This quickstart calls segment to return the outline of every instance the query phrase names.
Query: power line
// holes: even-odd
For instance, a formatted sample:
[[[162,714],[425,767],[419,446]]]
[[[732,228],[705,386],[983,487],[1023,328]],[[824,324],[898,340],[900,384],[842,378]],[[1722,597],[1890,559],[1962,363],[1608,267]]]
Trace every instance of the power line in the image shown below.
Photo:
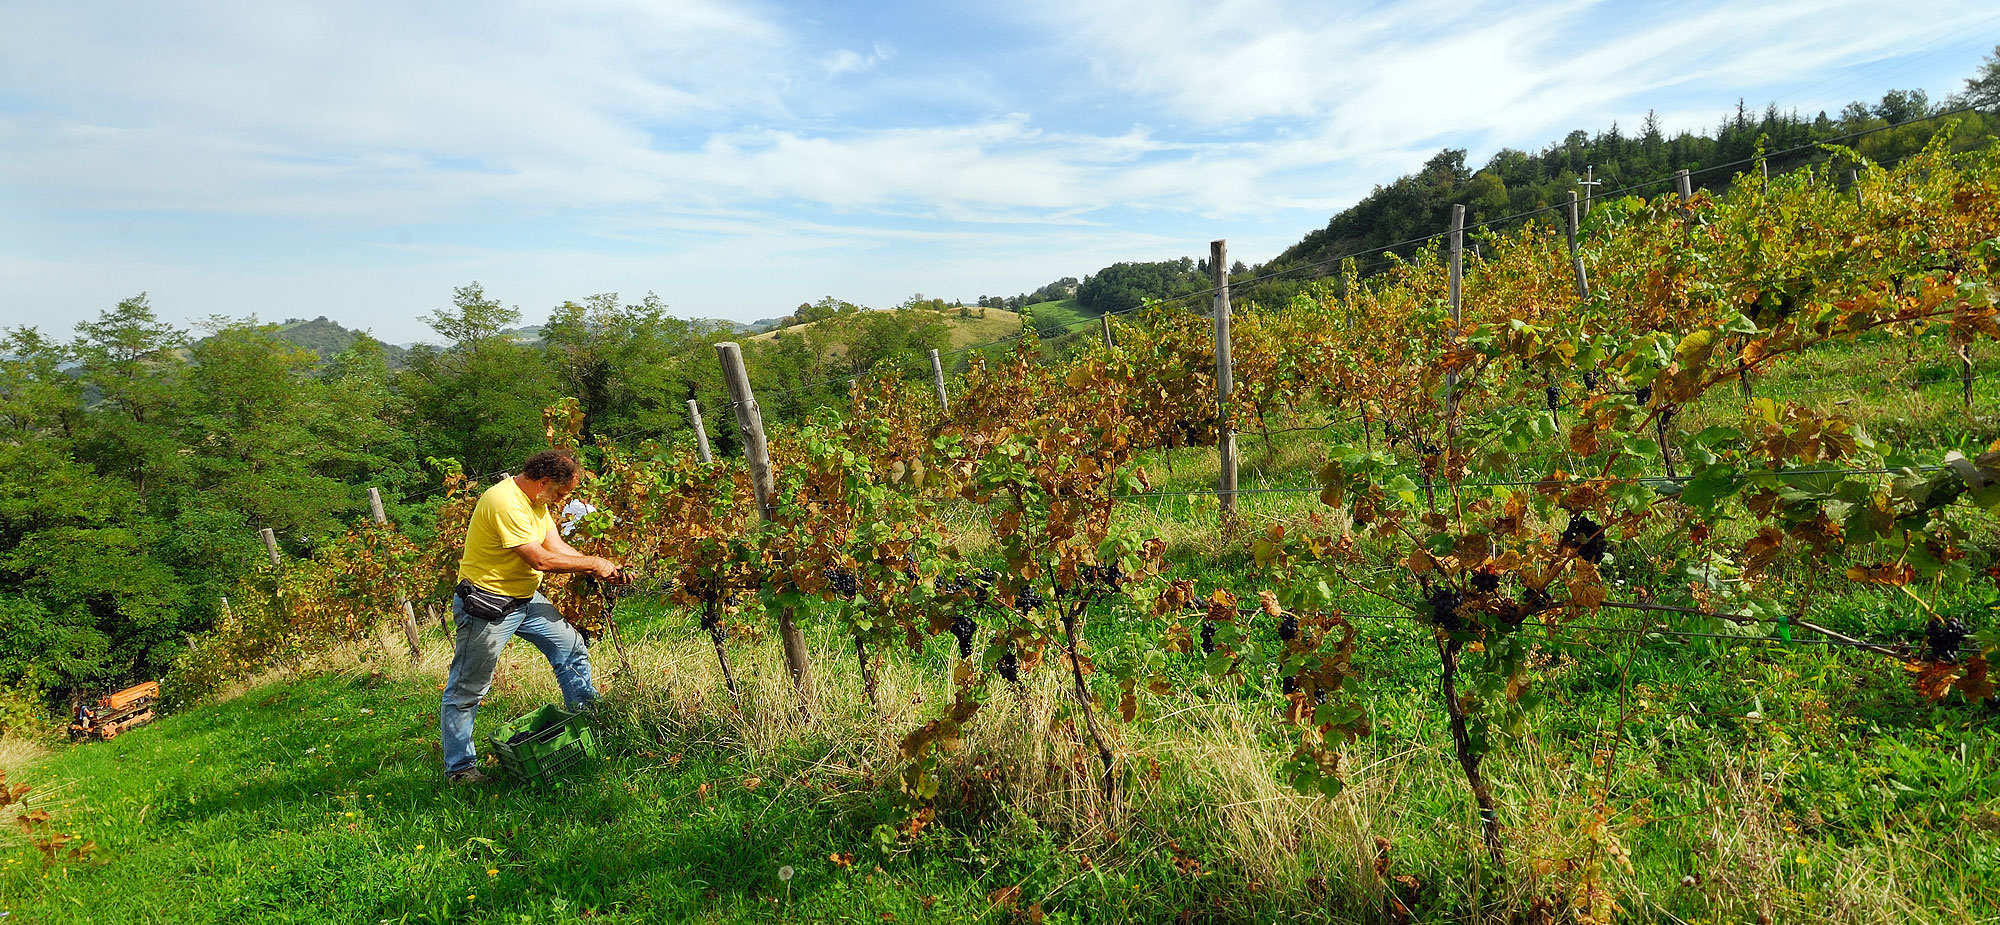
[[[1595,476],[1563,479],[1547,478],[1503,481],[1459,482],[1433,481],[1432,486],[1443,488],[1526,487],[1555,487],[1590,484],[1682,485],[1694,480],[1694,476],[1647,475],[1643,476]],[[1932,472],[1949,470],[1947,466],[1915,466],[1898,468],[1830,468],[1781,470],[1753,469],[1741,471],[1741,475],[1773,475],[1783,477],[1835,475],[1895,475],[1907,472]],[[1121,500],[1215,494],[1222,493],[1212,487],[1182,490],[1163,490],[1112,495],[1114,499]],[[1299,487],[1295,488],[1272,488],[1238,489],[1229,493],[1241,495],[1321,493],[1322,487]]]
[[[1525,620],[1519,625],[1546,629],[1553,632],[1568,630],[1636,635],[1654,635],[1690,639],[1710,639],[1722,641],[1787,645],[1797,643],[1877,652],[1908,647],[1900,643],[1887,645],[1862,640],[1829,638],[1822,636],[1795,636],[1791,640],[1780,637],[1674,630],[1661,627],[1630,627]],[[1284,609],[1285,613],[1305,617],[1334,617],[1339,619],[1396,622],[1428,623],[1421,614],[1381,614],[1338,610],[1330,611]],[[1257,606],[1238,606],[1235,611],[1253,619],[1264,611]],[[1759,625],[1786,625],[1789,621],[1754,620]],[[1688,612],[1716,619],[1729,619],[1722,616],[1700,612],[1690,608]],[[1203,615],[1207,610],[1197,607],[1186,612],[1188,616]],[[1619,603],[1606,601],[1605,606],[1614,607]]]

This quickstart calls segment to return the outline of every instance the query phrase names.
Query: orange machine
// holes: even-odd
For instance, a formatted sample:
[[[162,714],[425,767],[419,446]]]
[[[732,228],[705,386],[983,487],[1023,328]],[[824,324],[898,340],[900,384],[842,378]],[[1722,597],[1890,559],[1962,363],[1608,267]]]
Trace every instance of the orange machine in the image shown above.
[[[68,731],[73,739],[110,739],[125,731],[152,721],[155,717],[153,706],[159,698],[159,684],[151,680],[99,699],[94,707],[81,704]]]

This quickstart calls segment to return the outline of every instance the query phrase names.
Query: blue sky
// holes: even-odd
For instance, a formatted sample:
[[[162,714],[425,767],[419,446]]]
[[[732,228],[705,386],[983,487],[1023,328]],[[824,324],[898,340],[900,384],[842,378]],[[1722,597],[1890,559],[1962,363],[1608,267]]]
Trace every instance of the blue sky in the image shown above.
[[[1502,146],[1536,148],[1575,128],[1635,127],[1651,108],[1670,130],[1710,126],[1739,99],[1812,113],[1902,87],[1950,94],[2000,42],[2000,11],[1989,0],[1762,2],[1292,2],[1288,0],[1020,0],[1005,4],[588,0],[402,3],[0,2],[0,325],[34,324],[55,335],[142,290],[164,318],[192,327],[208,316],[329,317],[396,343],[431,337],[419,319],[472,279],[537,323],[558,303],[602,292],[658,293],[677,315],[756,320],[826,295],[884,307],[915,293],[953,298],[1015,293],[1116,262],[1202,255],[1215,237],[1246,263],[1267,259],[1373,188],[1417,167],[1440,147],[1468,147],[1476,164]]]

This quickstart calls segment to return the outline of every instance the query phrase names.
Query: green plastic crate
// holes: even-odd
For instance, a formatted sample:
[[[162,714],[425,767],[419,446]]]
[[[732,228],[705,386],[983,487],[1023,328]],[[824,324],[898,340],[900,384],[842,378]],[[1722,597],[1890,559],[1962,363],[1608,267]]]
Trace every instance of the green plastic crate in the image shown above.
[[[567,713],[552,703],[505,724],[490,737],[491,746],[503,769],[518,782],[539,786],[551,784],[559,776],[587,763],[594,763],[600,756],[593,729],[585,715]]]

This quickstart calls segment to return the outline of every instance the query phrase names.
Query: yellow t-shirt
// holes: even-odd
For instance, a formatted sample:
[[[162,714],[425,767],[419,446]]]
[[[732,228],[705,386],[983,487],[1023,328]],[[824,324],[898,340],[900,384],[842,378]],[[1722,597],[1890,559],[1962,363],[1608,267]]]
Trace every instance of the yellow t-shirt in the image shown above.
[[[511,477],[485,490],[478,500],[468,528],[459,569],[459,578],[486,590],[519,598],[532,596],[539,586],[544,573],[529,566],[513,549],[522,545],[541,542],[556,526],[546,506],[532,503]]]

